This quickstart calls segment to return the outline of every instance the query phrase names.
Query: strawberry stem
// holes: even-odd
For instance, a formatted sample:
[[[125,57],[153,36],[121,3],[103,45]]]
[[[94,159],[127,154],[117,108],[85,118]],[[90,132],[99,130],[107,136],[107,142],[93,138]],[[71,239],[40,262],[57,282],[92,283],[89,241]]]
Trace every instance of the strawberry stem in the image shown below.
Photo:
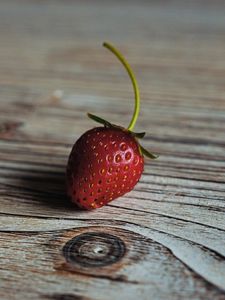
[[[134,127],[136,123],[139,114],[140,108],[140,97],[139,88],[134,74],[130,66],[126,60],[119,51],[110,44],[106,42],[105,41],[102,45],[108,49],[118,58],[125,68],[132,82],[135,96],[135,105],[133,115],[129,125],[127,129],[131,131]]]

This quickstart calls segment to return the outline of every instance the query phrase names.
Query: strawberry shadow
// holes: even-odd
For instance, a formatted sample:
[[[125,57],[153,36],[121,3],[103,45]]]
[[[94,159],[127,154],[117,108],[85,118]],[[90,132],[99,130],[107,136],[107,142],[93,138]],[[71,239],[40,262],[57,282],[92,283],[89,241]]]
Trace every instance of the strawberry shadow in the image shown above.
[[[18,193],[23,195],[23,199],[27,202],[39,202],[43,208],[43,205],[49,208],[56,210],[60,210],[64,212],[68,211],[69,212],[73,211],[74,213],[83,211],[78,207],[71,203],[66,193],[65,174],[65,167],[57,171],[46,170],[42,170],[37,168],[37,169],[28,170],[24,171],[22,175],[18,179],[19,189]]]

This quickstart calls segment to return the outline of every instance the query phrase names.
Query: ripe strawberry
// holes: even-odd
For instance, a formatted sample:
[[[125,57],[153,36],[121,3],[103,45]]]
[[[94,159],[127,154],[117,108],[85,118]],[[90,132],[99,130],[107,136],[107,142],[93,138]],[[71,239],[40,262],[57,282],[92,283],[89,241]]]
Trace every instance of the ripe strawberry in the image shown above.
[[[104,125],[104,127],[96,127],[84,133],[77,141],[74,145],[68,160],[66,179],[67,185],[67,192],[73,203],[84,209],[92,209],[100,207],[132,190],[140,178],[144,167],[144,155],[153,159],[157,157],[150,153],[139,144],[138,139],[144,137],[145,133],[135,133],[131,131],[136,122],[139,111],[139,93],[136,81],[131,69],[125,60],[117,50],[109,44],[105,43],[103,45],[113,52],[120,60],[128,71],[132,81],[135,93],[135,107],[134,114],[128,129],[115,125],[99,117],[89,114],[88,115],[90,118]]]
[[[68,192],[73,202],[87,209],[97,208],[106,204],[110,201],[132,190],[142,174],[144,161],[137,142],[132,134],[122,129],[114,127],[98,127],[85,132],[75,144],[70,155],[67,172],[68,182]]]

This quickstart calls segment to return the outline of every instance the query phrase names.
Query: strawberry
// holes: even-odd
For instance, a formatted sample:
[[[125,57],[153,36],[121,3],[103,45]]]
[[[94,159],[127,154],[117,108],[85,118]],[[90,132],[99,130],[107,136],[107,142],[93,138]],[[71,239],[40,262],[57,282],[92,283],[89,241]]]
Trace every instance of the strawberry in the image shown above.
[[[110,201],[132,190],[135,185],[138,181],[143,171],[144,161],[142,154],[140,152],[138,143],[133,135],[124,129],[111,126],[113,127],[99,127],[89,130],[81,136],[75,144],[70,155],[67,169],[68,185],[68,193],[73,201],[80,206],[89,209],[99,207],[105,205]]]
[[[74,145],[70,154],[67,166],[66,178],[67,188],[67,192],[73,203],[80,207],[88,210],[100,207],[132,190],[139,180],[144,168],[144,155],[152,159],[157,157],[150,153],[139,144],[138,139],[144,137],[145,133],[135,133],[132,130],[136,122],[139,111],[139,92],[136,80],[130,67],[126,61],[118,51],[111,44],[105,43],[103,45],[115,54],[125,67],[132,81],[135,94],[135,108],[133,117],[127,129],[113,124],[101,118],[91,114],[87,114],[90,118],[104,125],[103,127],[96,127],[84,133],[77,141]]]

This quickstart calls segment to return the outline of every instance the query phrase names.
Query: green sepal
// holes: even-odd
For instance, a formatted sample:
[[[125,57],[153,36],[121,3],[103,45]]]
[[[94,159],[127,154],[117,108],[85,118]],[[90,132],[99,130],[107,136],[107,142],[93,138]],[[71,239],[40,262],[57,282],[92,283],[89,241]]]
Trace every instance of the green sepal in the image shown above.
[[[110,128],[114,127],[117,128],[123,129],[122,127],[112,124],[109,122],[105,120],[100,117],[97,116],[90,113],[87,113],[88,117],[93,120],[99,123],[104,125],[105,127]],[[159,157],[156,155],[151,153],[147,150],[144,148],[139,144],[139,148],[141,153],[142,154],[147,157],[151,159],[156,159]],[[129,130],[127,131],[134,136],[134,137],[140,139],[144,137],[145,136],[145,132],[136,133]]]
[[[87,113],[88,117],[96,122],[97,122],[104,125],[106,127],[114,127],[123,128],[114,124],[112,124],[106,120],[102,118],[97,116],[90,113]],[[127,130],[133,135],[133,136],[140,139],[144,137],[146,133],[144,132],[136,133],[132,131]]]
[[[151,153],[140,145],[139,145],[141,153],[145,156],[151,159],[157,159],[158,157],[159,156]]]
[[[88,117],[93,120],[99,123],[104,125],[106,127],[112,127],[113,125],[109,122],[97,116],[90,113],[87,113]]]
[[[146,132],[135,133],[135,132],[130,131],[132,135],[139,139],[141,139],[145,136]]]

